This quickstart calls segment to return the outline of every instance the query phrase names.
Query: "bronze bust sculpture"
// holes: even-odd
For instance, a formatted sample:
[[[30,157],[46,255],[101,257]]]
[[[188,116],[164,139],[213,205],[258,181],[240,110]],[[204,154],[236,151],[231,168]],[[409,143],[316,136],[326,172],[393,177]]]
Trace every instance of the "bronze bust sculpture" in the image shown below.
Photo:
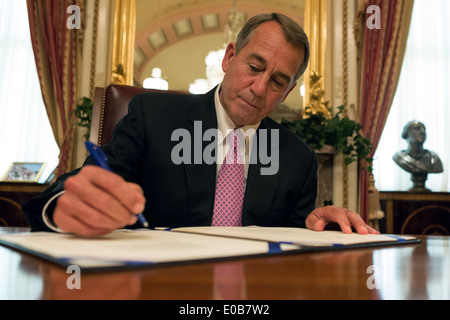
[[[406,171],[412,174],[412,180],[414,184],[413,188],[409,191],[431,191],[424,187],[429,173],[443,173],[443,166],[439,157],[435,152],[424,149],[423,145],[427,138],[425,125],[418,121],[410,121],[405,126],[402,134],[402,138],[408,141],[408,149],[396,153],[393,158],[396,164]]]

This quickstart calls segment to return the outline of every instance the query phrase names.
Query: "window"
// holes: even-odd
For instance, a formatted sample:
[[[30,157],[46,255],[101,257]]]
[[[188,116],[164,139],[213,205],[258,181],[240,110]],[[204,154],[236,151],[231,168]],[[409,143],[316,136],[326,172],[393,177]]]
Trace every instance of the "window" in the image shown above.
[[[406,191],[412,187],[411,175],[396,165],[392,158],[395,153],[407,149],[407,142],[401,138],[404,125],[411,120],[417,120],[425,124],[427,132],[427,139],[423,148],[436,152],[444,164],[444,174],[429,174],[426,186],[434,192],[450,192],[450,133],[450,38],[448,34],[450,27],[450,20],[448,16],[450,9],[450,1],[446,0],[416,0],[414,7],[406,53],[398,88],[380,143],[375,155],[374,172],[377,190],[388,191]]]
[[[41,182],[45,181],[58,164],[59,150],[53,135],[43,102],[31,42],[28,19],[28,14],[25,0],[0,0],[0,95],[1,99],[0,108],[0,179],[4,175],[12,162],[46,162],[47,166],[41,177]]]

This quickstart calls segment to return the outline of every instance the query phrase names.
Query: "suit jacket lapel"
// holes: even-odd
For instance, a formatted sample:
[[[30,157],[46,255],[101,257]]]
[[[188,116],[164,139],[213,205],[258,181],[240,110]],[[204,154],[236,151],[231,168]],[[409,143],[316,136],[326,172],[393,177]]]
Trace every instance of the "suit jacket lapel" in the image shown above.
[[[207,94],[196,96],[198,102],[194,104],[190,113],[187,118],[187,130],[191,133],[192,151],[192,164],[185,164],[186,174],[189,192],[189,208],[191,216],[191,224],[197,226],[210,225],[213,211],[216,179],[216,162],[209,164],[205,163],[203,157],[203,150],[213,142],[209,141],[203,141],[204,132],[210,129],[217,129],[217,118],[215,110],[214,95],[216,90],[214,89]]]
[[[264,225],[265,218],[268,214],[280,182],[282,168],[280,166],[277,173],[273,175],[262,175],[260,170],[268,166],[261,163],[260,153],[261,135],[262,130],[267,131],[267,148],[268,152],[278,152],[280,155],[279,144],[278,143],[272,147],[271,142],[271,129],[266,120],[263,120],[256,134],[252,151],[252,157],[257,157],[256,164],[253,159],[250,164],[247,179],[246,191],[244,200],[243,215],[243,225]],[[256,142],[259,145],[255,146]]]

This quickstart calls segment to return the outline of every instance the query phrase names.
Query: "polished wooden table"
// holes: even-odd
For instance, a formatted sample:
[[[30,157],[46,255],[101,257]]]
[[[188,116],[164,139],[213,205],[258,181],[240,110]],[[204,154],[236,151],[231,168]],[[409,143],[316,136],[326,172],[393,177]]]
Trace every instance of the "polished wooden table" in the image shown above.
[[[179,265],[132,270],[100,273],[81,273],[80,278],[81,289],[68,289],[67,282],[72,273],[61,267],[33,256],[0,246],[0,299],[139,299],[162,300],[274,300],[329,299],[362,299],[366,300],[379,299],[450,299],[450,237],[422,236],[419,244],[298,254]],[[0,228],[0,233],[15,231],[17,229]]]

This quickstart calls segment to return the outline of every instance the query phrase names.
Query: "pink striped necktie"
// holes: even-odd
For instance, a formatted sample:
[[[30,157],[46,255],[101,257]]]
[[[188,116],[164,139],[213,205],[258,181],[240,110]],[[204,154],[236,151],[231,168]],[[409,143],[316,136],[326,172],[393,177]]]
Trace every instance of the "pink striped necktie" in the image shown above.
[[[236,129],[227,135],[227,143],[231,146],[225,158],[220,170],[216,188],[214,210],[212,222],[212,226],[242,226],[242,212],[245,190],[245,169],[241,150],[246,150],[242,148],[244,141],[244,137],[240,129]]]

